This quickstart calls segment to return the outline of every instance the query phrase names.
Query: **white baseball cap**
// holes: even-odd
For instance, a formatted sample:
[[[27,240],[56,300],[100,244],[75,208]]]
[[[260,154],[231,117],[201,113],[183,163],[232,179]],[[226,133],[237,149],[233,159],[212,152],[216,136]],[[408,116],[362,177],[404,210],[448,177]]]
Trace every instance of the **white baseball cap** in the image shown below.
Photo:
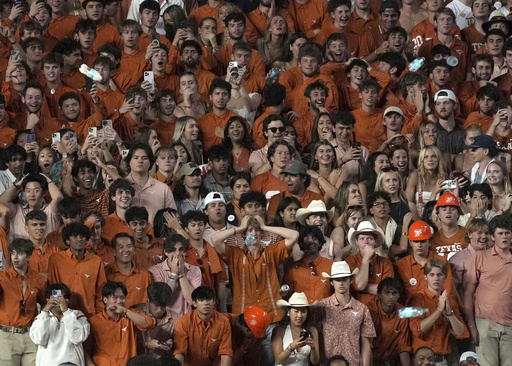
[[[452,90],[446,89],[442,89],[437,92],[434,97],[434,102],[435,102],[440,99],[446,99],[444,98],[451,100],[455,102],[457,102],[457,99],[454,92]]]

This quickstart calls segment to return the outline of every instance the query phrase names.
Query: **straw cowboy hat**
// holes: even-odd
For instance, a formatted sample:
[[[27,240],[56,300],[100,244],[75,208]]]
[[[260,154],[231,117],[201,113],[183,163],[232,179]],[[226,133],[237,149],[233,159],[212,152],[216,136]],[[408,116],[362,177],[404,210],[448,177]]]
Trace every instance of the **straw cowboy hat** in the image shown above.
[[[360,234],[373,234],[376,238],[376,244],[375,248],[382,246],[384,242],[384,234],[382,229],[374,227],[371,222],[367,221],[361,221],[357,227],[357,229],[350,228],[348,235],[348,239],[349,243],[355,246],[357,245],[357,236]]]
[[[313,304],[309,304],[308,300],[305,294],[306,293],[300,292],[301,293],[295,292],[289,299],[289,301],[282,300],[282,299],[277,301],[277,304],[280,308],[285,309],[289,307],[299,308],[302,307],[309,307],[313,308],[317,306],[319,302],[317,299]]]
[[[348,264],[344,261],[338,261],[340,262],[335,262],[332,264],[331,271],[331,275],[328,274],[324,272],[322,272],[322,276],[326,279],[331,279],[342,278],[356,275],[359,271],[357,267],[354,271],[350,271],[350,268]]]
[[[296,217],[301,225],[305,225],[305,221],[308,216],[315,213],[326,213],[328,222],[331,221],[334,214],[334,206],[329,210],[327,210],[324,202],[320,200],[313,200],[308,206],[307,208],[300,208],[297,210]]]

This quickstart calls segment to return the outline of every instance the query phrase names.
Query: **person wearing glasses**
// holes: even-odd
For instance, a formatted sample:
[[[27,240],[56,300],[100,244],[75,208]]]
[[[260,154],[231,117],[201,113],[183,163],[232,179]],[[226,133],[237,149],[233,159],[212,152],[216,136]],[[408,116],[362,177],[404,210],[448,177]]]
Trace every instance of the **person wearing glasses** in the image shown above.
[[[177,234],[172,234],[164,240],[164,253],[167,258],[163,262],[149,268],[150,273],[152,274],[153,282],[166,282],[172,291],[172,296],[169,307],[180,316],[192,310],[192,299],[191,295],[193,290],[201,285],[201,273],[200,269],[185,262],[185,255],[189,246],[188,240],[181,235]]]
[[[249,166],[253,175],[261,174],[271,170],[271,166],[268,160],[267,155],[269,147],[276,141],[283,139],[283,134],[285,130],[285,126],[284,125],[285,121],[283,117],[277,114],[271,114],[263,120],[263,135],[267,141],[266,145],[259,149],[252,152],[249,159]]]
[[[207,241],[203,239],[206,225],[208,222],[208,216],[204,213],[198,210],[191,210],[181,217],[181,222],[188,236],[189,247],[186,253],[185,262],[193,266],[199,267],[201,274],[201,285],[209,287],[214,290],[216,296],[217,308],[220,312],[226,312],[226,282],[228,278],[223,264],[214,248]],[[221,197],[221,194],[217,192],[212,192],[205,198],[206,210],[210,206],[219,206],[223,202],[214,196],[215,194]]]
[[[365,304],[375,301],[377,297],[377,288],[380,281],[387,277],[395,277],[393,265],[390,260],[378,254],[385,241],[383,231],[380,227],[376,227],[369,221],[362,221],[357,227],[357,229],[349,229],[348,236],[349,243],[359,249],[357,253],[347,257],[345,261],[349,266],[352,272],[356,271],[351,287],[354,291],[355,298]],[[379,196],[374,202],[372,210],[377,207],[381,210],[386,208],[389,212],[389,202]]]
[[[305,294],[310,304],[330,296],[333,292],[331,285],[319,275],[323,272],[328,272],[334,262],[333,260],[324,257],[320,255],[320,250],[324,245],[326,240],[322,232],[318,226],[307,226],[302,227],[299,231],[299,235],[298,246],[303,253],[303,257],[292,264],[286,271],[283,278],[282,283],[288,285],[290,289],[288,293],[300,292]]]
[[[37,314],[37,308],[36,303],[43,305],[46,286],[46,280],[41,274],[29,269],[29,262],[34,249],[32,242],[26,239],[14,239],[9,246],[9,251],[12,267],[0,272],[0,365],[22,365],[22,360],[24,365],[35,364],[37,348],[29,335],[30,327]],[[0,220],[7,220],[3,214]]]

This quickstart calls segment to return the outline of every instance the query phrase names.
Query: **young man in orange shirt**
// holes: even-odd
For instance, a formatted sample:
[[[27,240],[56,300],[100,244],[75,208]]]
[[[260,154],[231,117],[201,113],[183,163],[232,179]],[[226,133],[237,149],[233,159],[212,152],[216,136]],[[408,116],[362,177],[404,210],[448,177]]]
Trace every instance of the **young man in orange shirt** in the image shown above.
[[[60,251],[60,248],[46,241],[46,236],[45,234],[47,217],[43,210],[33,210],[25,216],[26,224],[25,229],[28,234],[29,239],[34,245],[34,250],[29,264],[29,268],[42,275],[46,278],[48,273],[48,264],[50,256],[54,253]]]
[[[102,301],[104,305],[104,310],[100,313],[90,318],[91,330],[90,340],[93,345],[89,355],[94,358],[94,363],[99,366],[124,365],[129,359],[137,354],[136,333],[136,328],[145,332],[157,323],[152,317],[138,310],[126,308],[126,298],[128,294],[126,286],[120,282],[108,282],[102,287],[101,291]]]
[[[214,310],[215,298],[214,291],[210,288],[205,286],[201,286],[192,291],[192,301],[196,309],[180,317],[176,324],[174,357],[179,360],[182,366],[204,366],[211,365],[212,362],[221,366],[230,366],[233,354],[231,342],[231,326],[228,318]]]
[[[279,15],[283,16],[286,20],[288,27],[289,31],[291,34],[295,33],[295,25],[294,21],[288,11],[285,9],[277,7],[273,0],[258,0],[258,4],[256,9],[247,14],[248,19],[253,23],[258,32],[260,37],[264,37],[266,32],[265,28],[269,19],[274,15]]]
[[[115,113],[119,111],[125,100],[125,96],[118,88],[115,84],[112,78],[115,71],[115,66],[112,60],[108,57],[104,56],[100,56],[93,61],[92,66],[101,76],[103,80],[95,82],[97,89],[97,97],[104,103],[106,110],[107,118],[111,118]]]
[[[164,253],[162,239],[155,238],[150,234],[148,233],[149,223],[149,215],[146,207],[132,206],[125,213],[126,221],[134,239],[135,257],[135,264],[139,267],[147,269],[156,264],[161,263],[164,259]]]
[[[398,299],[403,291],[403,287],[398,279],[390,277],[386,277],[378,284],[377,291],[377,299],[368,303],[367,305],[371,313],[377,336],[373,340],[373,356],[376,363],[381,364],[391,361],[403,365],[410,365],[411,340],[411,336],[408,319],[399,318],[398,314],[398,310],[404,307],[398,303]]]
[[[435,207],[436,213],[439,219],[439,230],[433,237],[431,242],[432,246],[431,250],[436,252],[440,256],[444,257],[447,260],[455,253],[466,248],[469,244],[465,241],[466,229],[458,225],[458,220],[462,212],[461,211],[458,198],[451,193],[447,192],[440,196]]]
[[[82,63],[82,46],[78,40],[69,38],[64,38],[55,46],[52,52],[60,54],[63,60],[63,64],[61,78],[62,82],[67,86],[76,90],[81,90],[85,88],[85,77],[78,70]]]
[[[287,10],[294,22],[296,30],[305,34],[310,39],[315,37],[321,30],[324,25],[327,21],[329,15],[327,11],[328,3],[320,0],[293,0],[289,2]]]
[[[245,68],[243,87],[244,87],[247,93],[257,93],[261,94],[266,85],[266,80],[264,76],[256,73],[251,72],[249,66],[250,66],[253,55],[259,55],[259,52],[254,53],[255,50],[251,48],[249,44],[241,40],[233,44],[231,58],[232,61],[237,62],[239,68]]]
[[[231,87],[230,83],[224,80],[218,79],[213,80],[209,90],[210,100],[212,103],[212,112],[205,115],[198,120],[198,125],[204,136],[203,144],[206,152],[212,145],[221,144],[224,136],[224,129],[230,117],[238,116],[227,108],[230,97]]]
[[[180,47],[180,60],[185,72],[190,72],[196,75],[199,85],[199,90],[204,100],[208,100],[209,90],[211,83],[217,76],[204,68],[204,64],[206,57],[211,58],[211,55],[208,50],[204,52],[200,44],[194,40],[184,40]]]
[[[482,87],[488,84],[492,75],[494,67],[494,59],[488,54],[477,54],[472,59],[472,65],[471,72],[474,78],[470,81],[465,81],[459,84],[458,87],[457,94],[461,104],[461,111],[464,116],[469,116],[469,114],[478,110],[479,104],[476,95],[477,91]]]
[[[308,103],[309,110],[293,123],[297,133],[297,143],[304,148],[311,142],[311,136],[315,119],[316,116],[321,112],[328,112],[325,106],[326,101],[329,95],[329,90],[322,80],[317,80],[307,86],[304,94]]]
[[[468,115],[463,125],[464,129],[471,125],[475,124],[479,126],[485,134],[494,120],[495,103],[503,98],[502,97],[500,90],[495,86],[490,83],[479,88],[476,94],[476,99],[478,103],[478,109]]]
[[[264,134],[263,129],[263,122],[271,114],[280,115],[286,105],[286,88],[282,84],[274,83],[266,86],[263,92],[263,98],[266,108],[260,116],[254,122],[252,130],[252,135],[254,142],[262,149],[267,143],[267,139]]]
[[[5,365],[35,365],[37,348],[29,336],[30,327],[37,314],[37,303],[43,306],[46,287],[46,281],[43,276],[29,268],[29,263],[34,247],[30,240],[24,239],[14,239],[9,246],[9,253],[3,253],[10,256],[13,266],[0,272],[0,356],[0,364]]]
[[[176,75],[171,75],[166,72],[166,68],[169,62],[169,58],[168,57],[169,51],[166,45],[161,42],[156,49],[152,54],[150,59],[151,69],[154,75],[154,83],[153,88],[156,88],[158,90],[168,89],[175,90],[179,90],[179,77]]]
[[[60,226],[55,230],[51,232],[47,235],[46,240],[50,245],[58,247],[61,250],[66,250],[67,247],[62,238],[62,231],[63,227],[70,223],[74,223],[81,222],[82,206],[80,200],[75,197],[65,197],[57,204],[57,212],[60,216]]]
[[[91,316],[101,311],[102,306],[101,295],[101,288],[107,283],[104,268],[104,264],[100,257],[86,251],[85,247],[90,235],[90,230],[87,226],[77,223],[72,223],[64,227],[62,232],[63,240],[69,248],[65,251],[54,253],[49,260],[48,281],[50,284],[55,283],[64,283],[68,285],[72,291],[72,295],[70,299],[70,304],[73,308],[82,310],[87,316]]]
[[[379,25],[379,20],[376,14],[372,10],[371,6],[371,2],[366,0],[354,0],[354,10],[351,15],[350,20],[350,29],[361,37],[363,37],[366,32],[370,31],[375,28]]]
[[[122,46],[122,42],[116,27],[109,23],[105,16],[105,2],[102,0],[83,0],[82,7],[84,8],[86,17],[91,20],[96,24],[96,37],[92,46],[93,51],[97,52],[98,48],[107,43],[113,43],[120,47]]]
[[[177,122],[177,118],[175,117],[174,112],[176,105],[176,93],[170,89],[163,89],[158,92],[155,98],[155,102],[159,111],[159,119],[151,124],[151,127],[157,132],[158,138],[162,145],[166,145],[168,146],[172,145],[176,122]]]
[[[127,143],[131,143],[135,132],[141,127],[145,125],[143,121],[144,113],[148,104],[148,97],[145,90],[135,85],[126,95],[126,99],[118,112],[118,117],[114,119],[113,126],[120,138]]]
[[[51,21],[48,27],[49,34],[59,40],[65,37],[72,37],[74,30],[75,25],[79,18],[75,16],[68,13],[67,4],[65,1],[57,0],[49,0],[48,3],[51,8]]]
[[[135,252],[135,239],[131,235],[124,233],[119,233],[112,239],[112,246],[115,258],[115,262],[110,263],[105,268],[107,281],[121,282],[128,288],[128,294],[126,298],[126,306],[129,307],[133,305],[147,301],[146,289],[152,282],[151,276],[147,269],[137,266],[134,261]]]
[[[375,132],[382,129],[383,111],[377,107],[379,100],[379,93],[382,88],[378,82],[372,79],[367,79],[361,83],[360,88],[361,108],[356,109],[352,112],[356,120],[356,123],[354,127],[355,140],[361,143],[365,147],[369,148],[375,136]]]
[[[409,303],[409,306],[429,309],[429,312],[418,317],[411,318],[409,324],[412,334],[412,345],[414,350],[423,346],[427,346],[431,347],[438,358],[440,358],[439,363],[446,362],[446,357],[451,354],[451,348],[449,339],[450,333],[459,338],[467,338],[469,334],[460,314],[458,305],[456,300],[454,294],[449,294],[447,290],[443,290],[445,281],[447,281],[447,266],[445,262],[437,259],[431,259],[425,264],[424,275],[427,286],[424,290],[413,295]]]
[[[101,237],[109,246],[112,239],[117,233],[124,232],[131,234],[128,224],[126,223],[125,216],[126,211],[131,207],[134,195],[135,195],[135,190],[130,182],[125,179],[117,179],[109,188],[109,198],[115,203],[115,209],[113,213],[105,217],[106,222],[101,234]]]

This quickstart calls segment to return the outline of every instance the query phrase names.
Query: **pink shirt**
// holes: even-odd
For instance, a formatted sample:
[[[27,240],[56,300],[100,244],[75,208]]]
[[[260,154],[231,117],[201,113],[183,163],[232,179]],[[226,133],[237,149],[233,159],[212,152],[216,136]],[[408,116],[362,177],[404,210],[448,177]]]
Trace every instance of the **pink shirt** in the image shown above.
[[[324,362],[332,356],[341,354],[345,357],[350,365],[360,365],[361,359],[360,348],[361,350],[361,337],[370,338],[376,337],[375,328],[368,307],[352,297],[348,304],[343,307],[340,305],[335,294],[320,301],[319,307],[315,311],[315,323],[324,341],[323,353],[320,358]]]
[[[172,192],[169,187],[169,186],[151,177],[150,176],[143,188],[137,185],[130,174],[125,178],[131,182],[135,190],[135,195],[132,202],[132,206],[139,206],[144,207],[148,210],[150,224],[152,224],[157,211],[164,208],[169,208],[176,209],[176,206]]]
[[[172,295],[169,308],[180,316],[192,310],[192,306],[187,302],[182,293],[180,286],[178,281]],[[153,278],[154,282],[163,282],[167,283],[171,273],[171,271],[166,260],[148,269]],[[185,275],[186,277],[194,288],[201,286],[201,272],[198,267],[185,263],[185,266],[187,270]]]
[[[14,237],[19,238],[27,239],[29,238],[28,234],[25,229],[25,217],[29,211],[33,211],[29,208],[28,204],[25,205],[15,204],[16,209],[12,216],[11,228],[11,232]],[[42,205],[41,210],[45,212],[47,216],[45,235],[46,236],[58,228],[60,223],[60,215],[52,210],[50,205],[46,204]]]
[[[494,248],[477,252],[472,256],[466,278],[468,283],[477,284],[474,296],[475,300],[475,315],[478,317],[488,319],[499,324],[508,326],[512,326],[512,313],[510,310],[512,307],[512,259],[506,259],[501,257]]]
[[[462,285],[461,289],[465,289],[467,279],[465,278],[469,267],[472,255],[476,252],[474,248],[470,245],[468,247],[462,250],[457,252],[452,256],[450,257],[449,261],[452,270],[453,282],[456,288]]]

